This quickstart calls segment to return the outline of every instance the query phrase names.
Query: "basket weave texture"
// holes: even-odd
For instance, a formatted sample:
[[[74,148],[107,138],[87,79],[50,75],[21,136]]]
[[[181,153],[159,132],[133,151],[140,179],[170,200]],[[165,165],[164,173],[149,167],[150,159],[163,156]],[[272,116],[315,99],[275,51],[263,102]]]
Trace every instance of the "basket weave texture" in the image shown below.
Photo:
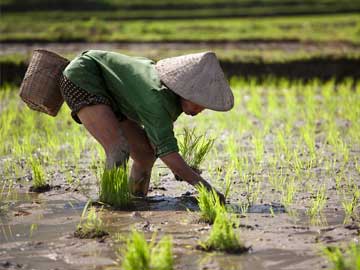
[[[19,94],[21,98],[31,109],[46,113],[52,116],[56,116],[60,108],[64,101],[60,89],[60,77],[63,71],[70,61],[50,51],[37,49],[33,51],[33,54],[21,85]]]

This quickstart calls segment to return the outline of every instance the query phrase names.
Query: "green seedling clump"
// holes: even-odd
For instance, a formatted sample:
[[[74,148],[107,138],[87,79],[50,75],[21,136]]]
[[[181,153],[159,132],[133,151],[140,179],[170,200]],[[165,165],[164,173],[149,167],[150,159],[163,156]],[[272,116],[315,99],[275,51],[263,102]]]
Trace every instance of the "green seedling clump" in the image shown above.
[[[108,204],[114,207],[119,208],[126,208],[130,206],[131,202],[130,192],[128,184],[128,173],[127,169],[120,166],[121,167],[114,168],[109,170],[105,169],[102,175],[100,182],[100,191],[99,189],[100,197],[100,201]]]
[[[214,144],[214,139],[210,139],[205,137],[205,135],[195,135],[195,129],[184,128],[183,133],[182,140],[179,140],[179,145],[180,153],[189,166],[193,168],[195,171],[200,172],[200,166],[209,152],[212,148]]]
[[[214,189],[210,191],[203,185],[201,183],[197,188],[198,193],[197,200],[200,209],[201,215],[201,221],[206,222],[210,224],[213,224],[217,215],[218,212],[226,211],[224,207],[221,203],[219,198],[215,190]]]
[[[32,170],[32,174],[33,184],[30,188],[29,190],[32,192],[45,192],[51,189],[50,185],[46,183],[45,174],[44,170],[41,164],[38,160],[32,159],[30,161],[30,165]]]
[[[212,230],[211,230],[209,238],[204,242],[200,244],[199,248],[208,251],[223,251],[229,253],[244,253],[250,249],[244,245],[236,234],[234,230],[234,223],[231,217],[229,217],[226,211],[219,211],[216,216]]]
[[[134,230],[127,241],[126,251],[125,252],[122,263],[122,269],[127,270],[155,270],[171,270],[174,268],[173,263],[172,245],[172,241],[170,237],[166,236],[164,237],[156,244],[153,236],[152,241],[148,244],[143,234]]]
[[[108,232],[105,231],[103,223],[100,217],[97,213],[95,207],[91,207],[88,211],[88,207],[90,203],[90,200],[85,207],[82,214],[79,225],[78,225],[74,235],[79,238],[99,238],[108,235]]]
[[[358,244],[352,243],[346,248],[344,252],[343,253],[339,247],[328,247],[324,249],[324,253],[328,260],[332,263],[332,267],[331,270],[356,270],[360,269],[360,245]]]

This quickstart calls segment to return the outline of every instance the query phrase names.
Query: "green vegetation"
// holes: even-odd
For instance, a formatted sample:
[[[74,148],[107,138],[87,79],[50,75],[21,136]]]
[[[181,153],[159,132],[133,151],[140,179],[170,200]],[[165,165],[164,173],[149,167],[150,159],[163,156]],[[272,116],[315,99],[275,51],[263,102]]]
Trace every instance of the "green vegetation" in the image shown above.
[[[325,206],[326,202],[326,190],[324,186],[319,186],[316,192],[311,199],[309,208],[307,209],[307,213],[310,219],[310,222],[314,224],[318,224],[323,222],[323,218],[322,211]]]
[[[209,236],[207,240],[199,245],[201,248],[207,251],[222,251],[230,253],[242,253],[248,251],[249,248],[245,247],[243,243],[241,242],[234,229],[234,222],[225,211],[218,211],[212,228]]]
[[[331,270],[356,270],[360,269],[360,246],[359,244],[351,243],[351,244],[347,246],[347,248],[343,251],[338,247],[328,247],[324,249],[324,254],[330,262],[331,262],[332,266]]]
[[[76,11],[86,11],[92,13],[96,10],[101,10],[105,12],[113,11],[115,14],[109,16],[120,18],[134,19],[151,18],[172,18],[185,17],[189,18],[198,17],[249,16],[292,14],[308,14],[342,12],[356,11],[360,9],[360,5],[356,2],[349,0],[336,1],[334,0],[318,0],[315,2],[311,0],[300,1],[296,0],[290,2],[285,0],[203,0],[194,2],[189,0],[174,1],[166,0],[147,1],[143,0],[132,1],[116,0],[105,0],[99,1],[83,0],[75,2],[68,0],[59,1],[51,0],[32,0],[24,2],[17,0],[1,0],[2,9],[6,12],[11,11],[24,11],[35,10],[49,11],[53,10]]]
[[[195,135],[195,129],[184,128],[181,138],[178,143],[179,147],[180,153],[184,159],[194,170],[199,171],[201,165],[205,158],[212,148],[215,140],[207,138],[205,135]]]
[[[354,180],[350,179],[346,185],[346,192],[342,191],[342,199],[341,204],[344,210],[345,214],[344,224],[345,223],[349,223],[353,221],[357,221],[359,218],[360,200],[360,191],[358,186],[355,182]],[[337,189],[340,190],[340,187]]]
[[[128,183],[128,169],[121,166],[121,167],[114,168],[109,170],[105,169],[103,173],[100,181],[99,196],[101,202],[106,203],[114,207],[124,209],[130,206],[131,202],[131,198]]]
[[[44,169],[41,163],[38,159],[32,158],[31,158],[29,162],[30,165],[32,170],[32,174],[33,184],[31,188],[30,187],[30,191],[38,192],[42,192],[47,191],[50,189],[50,186],[46,181]]]
[[[0,24],[1,41],[81,41],[94,42],[137,41],[141,42],[148,41],[154,42],[159,41],[228,41],[251,40],[289,40],[323,42],[336,41],[341,41],[355,43],[360,43],[358,32],[360,27],[360,20],[358,14],[310,16],[262,18],[238,18],[205,19],[193,20],[177,20],[121,21],[117,18],[113,20],[96,16],[92,18],[81,19],[81,13],[60,13],[56,14],[44,13],[35,13],[3,14]],[[64,21],[71,22],[64,25]],[[37,20],[33,21],[35,16]]]
[[[230,82],[236,99],[234,109],[225,113],[216,113],[206,110],[194,119],[180,116],[175,125],[175,134],[182,133],[183,127],[195,125],[199,132],[206,131],[210,138],[217,138],[211,151],[211,158],[204,159],[201,167],[206,168],[205,177],[220,190],[227,191],[227,200],[238,205],[247,216],[247,208],[268,201],[285,205],[287,210],[304,211],[308,215],[310,223],[321,226],[326,223],[326,216],[337,208],[340,216],[346,216],[345,223],[359,222],[359,193],[357,189],[360,164],[358,153],[360,142],[360,83],[350,79],[337,82],[333,80],[326,81],[312,80],[307,82],[284,79],[267,78],[263,81],[233,77]],[[98,173],[89,174],[93,169],[103,167],[98,161],[104,160],[104,153],[94,139],[89,136],[84,127],[73,122],[70,117],[68,108],[64,105],[56,118],[32,111],[25,106],[18,97],[18,88],[11,85],[3,85],[0,91],[0,153],[1,157],[0,168],[1,176],[6,182],[5,191],[14,179],[29,179],[33,169],[27,163],[35,156],[48,176],[58,175],[71,189],[80,188],[85,193],[88,184],[82,177],[95,178]],[[212,196],[205,196],[204,211],[210,220],[214,220]],[[122,206],[124,201],[113,191],[109,192],[104,181],[103,194],[111,194],[112,199]],[[160,178],[171,172],[165,168],[161,168]],[[124,180],[119,188],[128,186]],[[124,175],[119,179],[127,179]],[[30,184],[24,180],[25,186]],[[114,179],[108,176],[109,181]],[[343,143],[338,145],[340,139]]]
[[[218,213],[224,211],[225,209],[223,205],[222,205],[218,196],[215,190],[210,190],[212,191],[207,190],[204,185],[200,184],[197,188],[198,193],[197,200],[201,215],[201,220],[210,224],[213,224],[215,220]]]
[[[80,221],[74,234],[76,236],[74,237],[83,238],[97,238],[102,237],[108,235],[104,228],[104,225],[101,219],[100,215],[97,211],[95,207],[91,206],[91,201],[88,201],[88,202],[84,208],[82,214]]]
[[[150,270],[154,269],[161,270],[170,270],[174,269],[173,264],[172,244],[172,240],[170,236],[165,236],[155,244],[155,236],[148,244],[143,234],[134,230],[133,230],[131,234],[127,240],[125,252],[123,252],[123,248],[119,248],[119,256],[123,255],[121,259],[122,261],[122,269],[127,270],[136,270],[140,269],[145,270]]]

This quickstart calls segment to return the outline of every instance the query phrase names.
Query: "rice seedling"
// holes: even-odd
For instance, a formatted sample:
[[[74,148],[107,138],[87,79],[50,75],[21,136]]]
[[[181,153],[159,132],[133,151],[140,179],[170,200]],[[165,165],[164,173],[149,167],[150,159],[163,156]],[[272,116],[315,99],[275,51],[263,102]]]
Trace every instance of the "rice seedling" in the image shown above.
[[[103,222],[102,222],[101,218],[97,212],[95,207],[90,206],[92,201],[88,201],[84,208],[81,216],[80,221],[74,234],[75,237],[82,238],[97,238],[102,237],[108,235],[108,232],[105,231]]]
[[[45,172],[42,165],[40,161],[34,158],[31,158],[29,162],[32,169],[32,174],[33,184],[30,188],[30,191],[35,192],[44,192],[50,190],[50,185],[46,183],[45,174]]]
[[[339,247],[327,247],[323,249],[323,253],[328,260],[332,265],[331,266],[331,270],[356,270],[360,269],[360,245],[357,243],[351,243],[343,250]]]
[[[130,236],[127,239],[124,253],[122,248],[118,250],[118,255],[122,261],[122,270],[151,270],[155,269],[160,270],[170,270],[174,269],[174,263],[172,251],[172,240],[170,236],[165,236],[156,243],[155,242],[155,237],[154,235],[150,243],[147,243],[143,233],[133,230]]]
[[[249,203],[247,202],[243,202],[245,203],[241,203],[240,206],[240,214],[244,216],[246,216],[247,213],[250,207]]]
[[[286,159],[289,160],[290,158],[290,153],[291,153],[289,148],[288,145],[287,140],[286,142],[284,131],[278,131],[276,134],[276,150],[279,154],[282,153],[283,153]]]
[[[344,175],[341,173],[340,173],[336,175],[335,178],[335,187],[338,193],[340,191],[342,184],[342,183],[344,179]]]
[[[315,159],[316,155],[315,140],[315,131],[314,127],[310,124],[308,123],[301,129],[301,133],[303,140],[308,148],[308,149],[310,156],[311,159]]]
[[[338,152],[342,155],[344,164],[348,163],[349,159],[349,153],[350,151],[348,146],[346,142],[339,138],[335,147],[337,152]]]
[[[31,224],[29,232],[29,237],[31,238],[36,231],[38,231],[38,226],[39,228],[38,224],[34,223],[32,224]]]
[[[128,184],[128,169],[121,166],[116,168],[110,169],[105,169],[100,179],[99,196],[101,202],[108,204],[116,208],[121,208],[121,209],[129,207],[131,203],[131,199],[130,192]]]
[[[214,224],[211,231],[209,236],[206,241],[200,243],[199,248],[206,251],[223,251],[229,253],[242,253],[246,252],[250,249],[244,245],[236,233],[234,229],[234,222],[231,217],[229,217],[226,211],[219,211],[215,219]]]
[[[358,187],[355,183],[352,183],[349,187],[350,192],[350,196],[346,196],[346,194],[343,194],[342,202],[341,203],[345,213],[344,224],[348,223],[351,220],[355,220],[359,218],[357,209],[358,210],[360,206],[360,191]]]
[[[326,190],[325,186],[320,186],[317,190],[315,195],[311,198],[310,205],[306,212],[308,215],[310,219],[310,223],[315,225],[319,225],[325,222],[323,215],[322,217],[322,211],[325,206],[326,202]]]
[[[279,170],[274,173],[271,173],[268,177],[269,182],[272,188],[276,191],[281,192],[282,190],[282,188],[285,184],[287,177],[284,172],[282,167]]]
[[[179,142],[179,149],[181,154],[184,159],[194,170],[199,171],[200,166],[212,148],[214,144],[215,139],[210,139],[203,135],[195,135],[195,129],[184,128],[183,133]]]
[[[264,142],[263,137],[262,135],[257,133],[254,137],[253,136],[252,142],[254,146],[254,153],[255,159],[258,164],[263,160],[264,152]]]
[[[12,193],[13,193],[13,181],[8,180],[4,180],[2,183],[2,186],[0,186],[0,214],[7,212],[9,205],[9,201],[7,201]]]
[[[358,158],[356,158],[355,161],[355,166],[356,170],[358,173],[359,175],[360,173],[360,163]]]
[[[251,114],[260,119],[262,117],[262,113],[261,109],[262,109],[261,97],[258,90],[256,86],[256,81],[252,81],[254,82],[250,82],[250,84],[249,88],[251,93],[249,94],[251,95],[248,100],[246,105],[247,109]]]
[[[282,189],[282,195],[281,200],[282,204],[286,207],[290,207],[293,203],[297,191],[297,187],[295,181],[295,177],[292,177],[286,181]]]
[[[206,222],[212,225],[218,213],[219,212],[224,211],[224,207],[221,203],[219,198],[215,190],[213,190],[209,191],[204,185],[200,184],[197,188],[198,194],[197,199],[198,205],[200,209],[201,221]]]
[[[338,141],[340,138],[340,133],[338,129],[337,128],[336,123],[333,118],[328,120],[327,129],[327,135],[326,139],[329,144],[333,146],[336,146]]]
[[[232,135],[228,137],[226,144],[226,150],[231,160],[233,160],[237,159],[238,153],[239,153],[236,141],[234,137],[234,135]]]
[[[232,180],[231,177],[233,173],[234,167],[233,165],[230,165],[227,169],[225,176],[225,190],[224,194],[225,200],[229,197],[231,189],[232,184]]]
[[[259,195],[261,186],[261,182],[256,180],[254,176],[255,175],[247,175],[244,180],[246,195],[246,199],[249,205],[253,205],[257,200]]]

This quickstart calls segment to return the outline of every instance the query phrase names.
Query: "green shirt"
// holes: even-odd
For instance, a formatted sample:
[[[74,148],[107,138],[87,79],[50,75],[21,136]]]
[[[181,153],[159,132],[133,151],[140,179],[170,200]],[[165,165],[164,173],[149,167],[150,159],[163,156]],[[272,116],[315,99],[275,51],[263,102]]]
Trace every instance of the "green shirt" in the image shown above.
[[[153,62],[152,60],[140,57],[132,57],[118,53],[96,50],[90,50],[83,53],[70,62],[64,71],[63,74],[76,85],[85,90],[93,94],[103,96],[109,99],[116,115],[123,115],[143,126],[151,143],[155,148],[155,156],[160,157],[173,152],[178,152],[177,140],[174,135],[173,128],[173,123],[182,112],[179,97],[161,83]]]

